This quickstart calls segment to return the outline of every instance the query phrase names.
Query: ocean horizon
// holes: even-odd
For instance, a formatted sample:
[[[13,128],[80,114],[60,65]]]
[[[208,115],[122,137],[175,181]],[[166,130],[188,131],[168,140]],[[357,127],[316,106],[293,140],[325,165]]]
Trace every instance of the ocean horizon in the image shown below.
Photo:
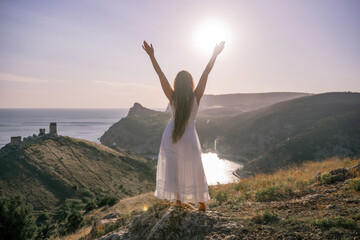
[[[110,126],[127,116],[130,108],[98,108],[94,109],[88,108],[22,108],[4,108],[0,110],[0,149],[9,143],[12,136],[21,136],[21,139],[28,136],[39,135],[39,128],[45,128],[46,133],[48,134],[50,122],[57,122],[57,131],[59,135],[68,136],[76,138],[84,139],[99,143],[99,138],[108,130]],[[163,111],[165,109],[155,109]]]

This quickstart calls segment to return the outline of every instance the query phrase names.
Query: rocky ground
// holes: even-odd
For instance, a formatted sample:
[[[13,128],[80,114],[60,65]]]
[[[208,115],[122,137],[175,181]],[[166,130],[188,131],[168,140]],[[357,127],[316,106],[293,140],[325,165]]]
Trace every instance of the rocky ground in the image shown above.
[[[152,200],[152,205],[149,209],[133,211],[129,215],[113,210],[99,220],[95,221],[90,232],[81,238],[82,240],[93,239],[109,240],[122,239],[288,239],[360,239],[360,182],[359,178],[360,162],[354,167],[350,168],[341,168],[315,175],[313,183],[277,201],[256,201],[248,199],[235,201],[230,197],[225,201],[219,201],[219,198],[214,197],[208,203],[208,209],[205,213],[198,211],[195,205],[186,203],[181,207],[176,207],[166,200]]]

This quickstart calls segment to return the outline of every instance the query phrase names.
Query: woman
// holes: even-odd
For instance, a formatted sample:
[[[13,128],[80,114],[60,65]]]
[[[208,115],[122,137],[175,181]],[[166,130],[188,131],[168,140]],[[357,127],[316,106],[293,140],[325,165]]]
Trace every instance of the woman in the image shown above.
[[[207,182],[204,172],[201,157],[201,147],[195,127],[195,121],[198,108],[201,99],[204,93],[208,76],[213,67],[216,59],[223,49],[225,41],[215,46],[212,56],[202,75],[196,88],[194,90],[194,82],[190,73],[186,71],[180,71],[177,75],[174,81],[174,90],[170,85],[155,58],[153,46],[144,41],[143,48],[149,56],[153,66],[159,78],[163,90],[170,103],[172,111],[172,116],[163,133],[158,158],[155,196],[161,199],[176,200],[175,206],[180,206],[183,201],[199,202],[199,211],[206,211],[205,201],[210,199]]]

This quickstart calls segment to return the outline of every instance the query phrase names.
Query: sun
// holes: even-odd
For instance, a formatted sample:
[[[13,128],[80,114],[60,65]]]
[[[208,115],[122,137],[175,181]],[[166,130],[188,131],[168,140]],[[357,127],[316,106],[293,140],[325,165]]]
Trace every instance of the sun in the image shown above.
[[[194,40],[196,49],[203,53],[210,54],[216,44],[222,41],[228,41],[230,36],[229,31],[230,33],[228,26],[224,21],[217,19],[209,19],[201,22],[197,25],[195,29]]]

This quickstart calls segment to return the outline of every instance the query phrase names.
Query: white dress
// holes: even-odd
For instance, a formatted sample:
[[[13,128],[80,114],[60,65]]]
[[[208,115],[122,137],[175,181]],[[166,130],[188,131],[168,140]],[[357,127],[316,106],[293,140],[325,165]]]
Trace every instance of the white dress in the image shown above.
[[[156,187],[155,196],[160,199],[177,200],[193,202],[204,202],[210,199],[207,182],[202,163],[201,156],[202,150],[195,126],[196,117],[198,109],[198,105],[195,96],[194,98],[191,113],[184,134],[176,144],[173,144],[171,139],[175,114],[173,106],[171,104],[172,116],[163,133],[158,158],[156,181]]]

